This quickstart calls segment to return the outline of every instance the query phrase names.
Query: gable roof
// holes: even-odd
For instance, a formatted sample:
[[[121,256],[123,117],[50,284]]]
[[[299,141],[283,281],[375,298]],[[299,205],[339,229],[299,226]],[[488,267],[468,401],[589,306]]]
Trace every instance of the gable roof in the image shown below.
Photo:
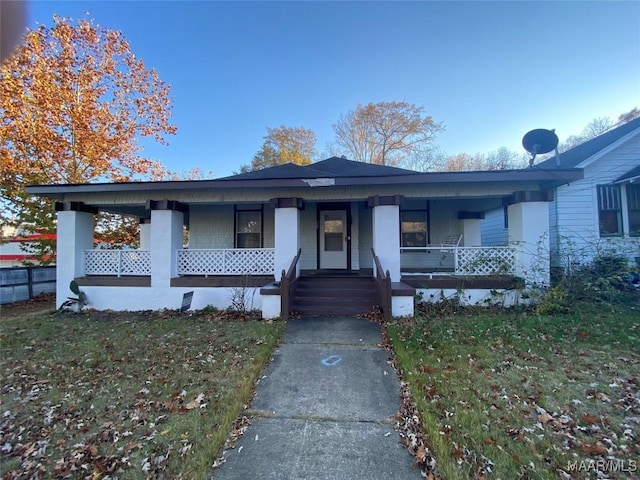
[[[535,165],[535,168],[553,169],[558,168],[572,168],[576,167],[582,162],[601,151],[635,130],[640,128],[640,117],[621,125],[579,145],[559,154],[559,165],[556,165],[556,161],[555,157],[550,158]]]
[[[289,163],[259,170],[226,177],[219,179],[224,181],[239,180],[297,179],[336,178],[357,177],[381,177],[401,175],[415,175],[420,172],[394,167],[371,164],[336,157],[332,157],[306,166]]]

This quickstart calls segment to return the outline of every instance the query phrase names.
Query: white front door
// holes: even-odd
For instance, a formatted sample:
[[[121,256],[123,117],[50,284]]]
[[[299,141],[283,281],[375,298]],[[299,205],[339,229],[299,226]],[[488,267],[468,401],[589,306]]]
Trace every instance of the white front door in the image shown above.
[[[347,269],[347,212],[344,210],[332,210],[330,211],[320,211],[320,268],[325,269]]]

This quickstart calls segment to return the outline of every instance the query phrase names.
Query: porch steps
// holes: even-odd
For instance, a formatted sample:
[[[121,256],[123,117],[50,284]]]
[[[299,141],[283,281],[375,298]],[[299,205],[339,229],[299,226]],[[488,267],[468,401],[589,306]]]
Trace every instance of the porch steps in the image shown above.
[[[295,296],[292,303],[292,311],[307,315],[352,315],[369,312],[377,305],[374,280],[370,277],[352,276],[301,276],[298,280]]]

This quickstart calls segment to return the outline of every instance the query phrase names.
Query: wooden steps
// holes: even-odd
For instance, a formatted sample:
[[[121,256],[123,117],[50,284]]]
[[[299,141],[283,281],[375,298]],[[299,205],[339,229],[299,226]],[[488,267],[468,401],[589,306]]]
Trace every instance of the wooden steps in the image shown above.
[[[292,311],[306,315],[353,315],[370,312],[377,305],[374,280],[370,277],[335,275],[337,276],[325,275],[321,276],[301,276],[298,280],[295,296],[292,303]]]

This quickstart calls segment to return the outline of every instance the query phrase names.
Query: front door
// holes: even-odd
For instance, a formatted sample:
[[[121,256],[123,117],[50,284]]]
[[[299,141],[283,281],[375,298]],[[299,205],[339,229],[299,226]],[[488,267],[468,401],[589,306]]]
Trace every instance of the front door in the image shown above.
[[[329,211],[320,211],[320,269],[347,269],[347,212],[344,210],[331,210]]]

